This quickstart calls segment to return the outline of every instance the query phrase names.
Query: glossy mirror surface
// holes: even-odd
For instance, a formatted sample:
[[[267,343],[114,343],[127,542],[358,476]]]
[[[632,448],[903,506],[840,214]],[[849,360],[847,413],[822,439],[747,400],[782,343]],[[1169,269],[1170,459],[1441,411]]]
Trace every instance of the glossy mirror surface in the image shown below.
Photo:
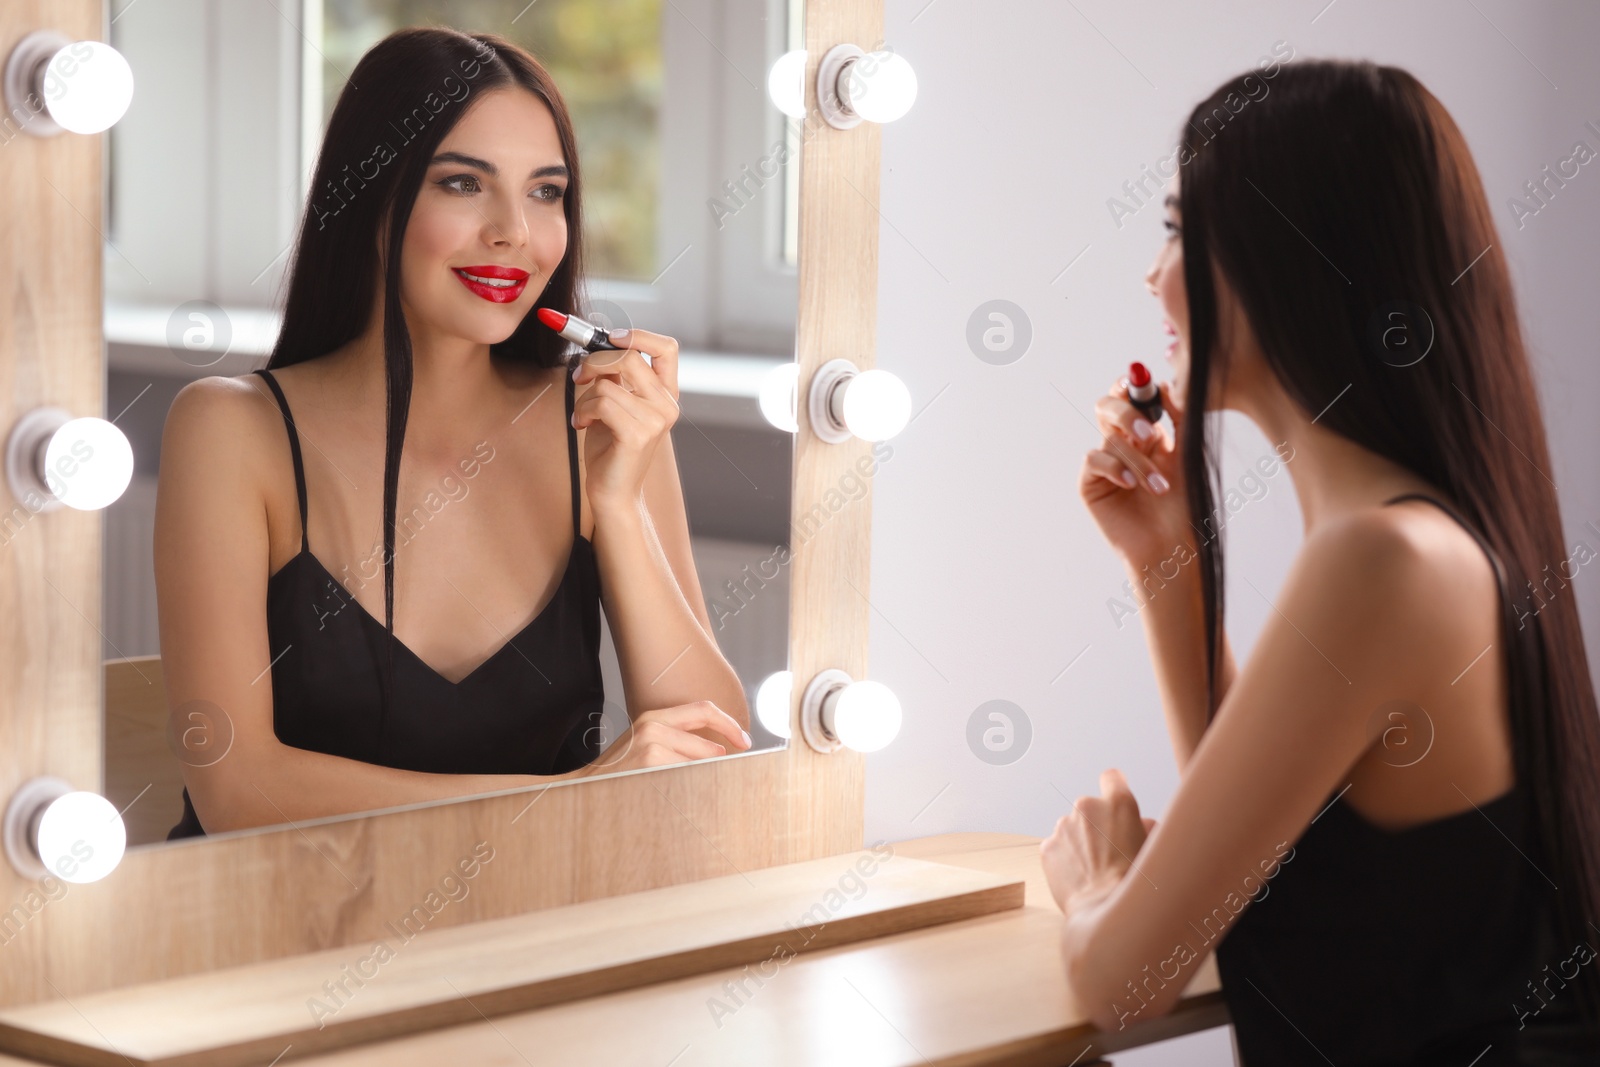
[[[543,0],[536,4],[321,0],[298,27],[268,5],[155,5],[127,8],[111,27],[111,41],[131,62],[139,89],[108,143],[106,261],[107,413],[132,441],[136,473],[126,494],[105,511],[103,652],[111,667],[106,693],[106,794],[125,814],[131,847],[162,841],[180,816],[184,767],[224,767],[235,728],[225,707],[190,698],[172,723],[137,692],[140,682],[159,682],[161,643],[153,542],[164,427],[178,391],[198,379],[256,377],[278,337],[302,214],[320,202],[310,182],[330,116],[363,54],[398,27],[431,25],[500,35],[531,52],[548,70],[570,113],[581,168],[587,291],[573,310],[596,324],[671,336],[680,344],[678,415],[670,435],[695,577],[679,589],[704,607],[704,630],[735,673],[748,709],[751,754],[786,744],[756,720],[756,692],[788,659],[791,435],[767,424],[756,401],[765,375],[793,356],[799,156],[804,126],[775,108],[766,89],[771,64],[802,42],[798,0],[731,5],[623,0]],[[319,395],[311,359],[273,371],[298,419],[310,510],[343,508],[338,518],[308,517],[311,560],[333,581],[382,544],[382,477],[341,475],[339,460],[358,468],[337,432],[316,432],[333,394]],[[401,482],[419,487],[397,510],[444,543],[481,543],[495,511],[512,503],[484,455],[428,454],[408,435]],[[477,649],[453,665],[397,647],[449,684],[469,684],[480,669],[524,651],[484,568],[417,554],[471,609],[448,609],[482,626],[449,647]],[[603,709],[582,727],[612,759],[629,732],[631,706],[609,615],[602,612]],[[276,581],[300,536],[286,433],[268,566]],[[381,636],[384,601],[382,564],[326,590]],[[405,593],[408,528],[397,524],[395,612],[401,633],[425,633],[426,595]],[[257,685],[281,681],[272,665],[289,650],[262,646]],[[533,580],[512,574],[505,583],[531,589]],[[345,607],[317,617],[332,626]]]

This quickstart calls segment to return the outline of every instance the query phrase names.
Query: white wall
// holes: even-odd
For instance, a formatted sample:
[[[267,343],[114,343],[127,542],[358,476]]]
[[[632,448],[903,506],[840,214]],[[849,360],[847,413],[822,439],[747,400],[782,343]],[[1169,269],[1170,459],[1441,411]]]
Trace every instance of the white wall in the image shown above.
[[[1600,163],[1591,164],[1519,231],[1505,201],[1582,139],[1600,150],[1600,71],[1600,11],[1592,4],[1489,0],[1335,0],[1180,2],[891,0],[885,37],[917,69],[922,94],[910,115],[884,130],[878,361],[907,381],[920,410],[875,481],[870,673],[900,694],[908,714],[901,738],[869,759],[866,838],[892,840],[965,829],[1047,834],[1076,795],[1097,793],[1097,774],[1110,765],[1124,769],[1146,814],[1161,817],[1178,780],[1138,619],[1116,627],[1105,601],[1122,595],[1123,573],[1076,497],[1075,478],[1084,453],[1100,441],[1090,422],[1093,402],[1134,358],[1166,371],[1159,314],[1141,279],[1162,238],[1155,202],[1117,229],[1105,202],[1172,147],[1188,109],[1225,77],[1249,69],[1281,39],[1304,57],[1363,57],[1408,67],[1450,108],[1476,156],[1512,267],[1543,395],[1568,541],[1600,549],[1600,447],[1600,429],[1585,409],[1600,395],[1595,282],[1600,275]],[[1300,541],[1301,521],[1288,475],[1280,470],[1266,496],[1229,520],[1229,629],[1241,664],[1271,608],[1242,578],[1273,596]],[[967,721],[981,703],[1002,698],[1021,706],[1034,731],[1026,756],[1008,766],[985,765],[967,746]],[[965,339],[970,314],[994,298],[1023,308],[1034,332],[1025,356],[1005,367],[979,361]],[[1223,1029],[1115,1058],[1124,1065],[1232,1063]],[[1222,476],[1229,485],[1270,446],[1251,424],[1229,414]],[[1600,585],[1584,572],[1573,585],[1585,619],[1591,663],[1600,668]]]

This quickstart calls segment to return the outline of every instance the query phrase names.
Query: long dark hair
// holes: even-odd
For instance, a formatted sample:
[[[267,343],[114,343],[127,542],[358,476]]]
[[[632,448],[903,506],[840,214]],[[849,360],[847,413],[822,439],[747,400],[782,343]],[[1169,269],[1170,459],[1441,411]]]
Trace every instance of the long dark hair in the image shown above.
[[[372,317],[380,274],[383,286],[386,411],[383,523],[386,629],[392,637],[394,624],[394,563],[398,476],[413,382],[413,351],[400,300],[400,261],[408,220],[435,149],[471,106],[490,90],[519,87],[541,98],[553,115],[569,177],[563,201],[569,242],[563,259],[544,287],[535,305],[566,311],[578,306],[583,286],[580,167],[574,129],[563,99],[546,69],[529,53],[499,35],[464,33],[441,27],[410,27],[392,33],[363,54],[335,105],[324,137],[290,267],[282,328],[266,366],[270,370],[323,356],[362,334]],[[490,354],[549,368],[562,363],[568,343],[539,324],[531,310],[508,339],[490,346]],[[384,642],[383,709],[387,713],[393,688],[392,640]],[[388,236],[381,257],[378,245],[385,224]],[[384,727],[380,718],[378,745],[381,760]]]
[[[1216,359],[1218,311],[1213,269],[1236,296],[1274,375],[1308,418],[1427,480],[1492,546],[1504,567],[1507,622],[1503,631],[1516,775],[1531,797],[1539,847],[1557,885],[1557,933],[1567,947],[1587,937],[1586,923],[1600,913],[1600,721],[1573,594],[1549,590],[1547,568],[1567,560],[1546,434],[1520,328],[1508,268],[1475,165],[1458,127],[1440,102],[1407,71],[1368,62],[1301,61],[1278,71],[1266,95],[1257,73],[1231,78],[1194,109],[1185,128],[1179,201],[1189,320],[1190,364],[1185,410],[1204,414],[1213,369],[1224,382],[1227,368]],[[1220,483],[1205,414],[1185,420],[1182,448],[1191,520],[1209,530]],[[1223,606],[1223,553],[1213,534],[1201,534],[1198,547],[1205,616],[1210,716],[1216,713]],[[1577,984],[1589,1018],[1600,1011],[1600,968],[1588,967]],[[1393,328],[1409,331],[1412,348],[1398,346]]]

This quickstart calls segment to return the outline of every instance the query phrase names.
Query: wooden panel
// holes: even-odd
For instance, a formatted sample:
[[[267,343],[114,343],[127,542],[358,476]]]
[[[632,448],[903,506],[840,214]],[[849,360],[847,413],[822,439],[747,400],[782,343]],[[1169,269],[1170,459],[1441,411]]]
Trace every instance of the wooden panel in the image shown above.
[[[334,950],[0,1012],[0,1048],[65,1064],[241,1067],[270,1060],[290,1044],[303,1054],[587,997],[742,964],[782,965],[801,953],[1022,906],[1023,881],[892,854],[885,849],[837,856],[438,931],[397,926],[370,948]]]
[[[823,670],[837,667],[859,680],[867,676],[871,489],[854,502],[841,493],[841,480],[861,477],[857,464],[869,456],[870,446],[854,438],[843,444],[826,444],[812,433],[806,402],[797,404],[800,431],[796,441],[790,547],[795,559],[791,588],[791,668],[795,679],[791,765],[795,781],[786,798],[788,831],[820,855],[860,849],[864,816],[864,756],[846,749],[822,757],[803,743],[798,725],[798,699],[806,684]],[[799,216],[799,297],[797,349],[801,398],[816,371],[831,358],[850,358],[863,370],[874,366],[879,222],[876,209],[879,181],[880,137],[878,125],[866,121],[850,131],[833,130],[821,119],[814,80],[822,55],[837,43],[856,43],[869,48],[882,40],[882,0],[806,0],[804,19],[807,60]]]
[[[67,135],[41,139],[21,132],[9,109],[0,113],[0,309],[0,439],[7,438],[20,417],[39,406],[61,407],[76,415],[104,414],[102,340],[102,138]],[[0,636],[0,805],[25,781],[45,773],[65,778],[80,788],[101,790],[101,514],[64,508],[42,513],[15,497],[0,476],[0,612],[7,621]],[[0,937],[6,956],[0,971],[0,998],[15,988],[39,988],[45,961],[17,940],[21,926],[35,921],[46,896],[0,863]],[[77,38],[96,37],[102,29],[103,5],[97,0],[9,0],[0,6],[0,62],[27,32],[47,27]]]
[[[864,761],[851,751],[822,757],[798,741],[787,748],[676,767],[131,850],[112,877],[93,885],[44,889],[0,865],[0,933],[7,963],[0,971],[0,1006],[15,1006],[370,941],[483,840],[498,853],[469,896],[432,919],[442,928],[861,849]],[[101,412],[100,291],[83,280],[100,277],[100,139],[65,135],[50,141],[17,137],[0,150],[0,232],[6,236],[0,276],[13,303],[0,325],[0,377],[10,418],[43,400]],[[99,612],[99,516],[51,514],[48,547],[37,526],[0,558],[0,609],[29,623],[0,632],[0,786],[6,794],[37,774],[60,774],[81,787],[100,788],[100,646],[92,620]],[[844,356],[871,367],[877,267],[879,132],[871,123],[839,132],[811,120],[801,157],[798,356],[802,383],[827,359]],[[870,499],[829,510],[830,496],[866,453],[864,444],[822,445],[803,424],[796,448],[791,516],[825,515],[825,521],[793,536],[790,666],[800,687],[824,667],[866,675]],[[828,45],[848,41],[870,46],[881,40],[882,0],[808,0],[805,19],[811,70]],[[84,38],[102,30],[99,0],[29,0],[0,5],[0,48],[7,49],[29,29],[49,25]]]
[[[0,316],[0,437],[7,437],[20,416],[39,406],[61,407],[76,415],[101,415],[105,404],[101,344],[101,144],[99,138],[67,135],[43,139],[20,133],[11,115],[0,112],[0,289],[4,302]],[[0,630],[0,788],[5,796],[46,767],[83,788],[100,789],[100,585],[101,515],[63,508],[37,514],[0,480],[0,607],[9,623]],[[0,58],[29,30],[46,27],[90,37],[100,31],[101,3],[85,1],[10,0],[0,8]]]

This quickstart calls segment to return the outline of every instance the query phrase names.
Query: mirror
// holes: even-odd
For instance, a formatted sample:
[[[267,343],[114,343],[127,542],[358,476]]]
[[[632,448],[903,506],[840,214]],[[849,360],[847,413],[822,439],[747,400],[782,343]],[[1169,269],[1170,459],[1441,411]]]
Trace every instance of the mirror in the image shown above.
[[[678,415],[670,435],[696,579],[682,594],[705,605],[706,634],[734,672],[748,710],[751,748],[714,758],[738,758],[787,744],[756,717],[757,691],[788,663],[788,562],[793,436],[763,419],[757,395],[769,371],[794,357],[799,156],[805,128],[769,100],[766,75],[780,55],[803,46],[800,0],[724,5],[702,0],[544,0],[530,4],[461,0],[318,0],[296,27],[294,9],[206,0],[199,5],[129,6],[112,23],[110,41],[133,66],[137,89],[130,110],[108,139],[105,286],[107,412],[133,444],[136,472],[127,493],[104,512],[103,635],[106,662],[106,795],[123,811],[132,847],[162,843],[182,815],[182,768],[227,758],[228,713],[185,706],[192,738],[170,748],[164,708],[157,717],[137,696],[161,656],[153,541],[163,432],[174,397],[191,381],[216,376],[256,380],[277,340],[302,213],[319,202],[311,181],[330,116],[361,56],[396,28],[431,25],[499,35],[532,53],[550,74],[570,114],[581,167],[586,290],[572,311],[596,325],[670,335],[680,343]],[[338,478],[339,435],[312,436],[326,399],[288,366],[273,370],[290,406],[310,408],[298,422],[307,488],[309,549],[328,579],[349,567],[321,566],[321,557],[355,560],[357,543],[382,547],[382,477]],[[440,473],[434,465],[409,477],[436,490],[397,504],[397,518],[419,502],[429,523],[484,543],[497,504],[507,508],[506,480],[472,478],[490,464],[479,453]],[[630,728],[629,705],[608,602],[601,624],[602,710],[584,728],[603,765]],[[395,655],[459,687],[514,644],[505,636],[477,642],[461,671],[434,670],[402,644]],[[382,638],[383,570],[364,589],[325,587]],[[407,529],[399,522],[395,542],[397,620],[421,634],[425,599],[405,599]],[[274,581],[292,557],[300,519],[270,517]],[[278,500],[297,503],[287,458]],[[451,583],[472,604],[472,570]],[[265,657],[259,668],[277,687],[284,679]],[[345,613],[329,607],[314,630]],[[319,523],[318,506],[339,515]]]

